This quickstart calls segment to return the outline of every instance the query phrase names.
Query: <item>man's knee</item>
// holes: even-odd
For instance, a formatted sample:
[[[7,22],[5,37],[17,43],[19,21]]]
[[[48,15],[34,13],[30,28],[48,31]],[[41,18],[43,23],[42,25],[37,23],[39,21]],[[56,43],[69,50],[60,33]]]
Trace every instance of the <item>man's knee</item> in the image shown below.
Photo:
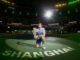
[[[45,37],[42,37],[42,40],[45,41],[46,40]]]

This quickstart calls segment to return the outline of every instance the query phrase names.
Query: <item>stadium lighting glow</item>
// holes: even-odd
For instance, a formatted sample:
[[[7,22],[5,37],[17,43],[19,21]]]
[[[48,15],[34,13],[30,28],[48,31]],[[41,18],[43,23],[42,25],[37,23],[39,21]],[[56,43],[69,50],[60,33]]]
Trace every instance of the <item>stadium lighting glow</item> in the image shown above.
[[[50,19],[53,15],[54,12],[51,10],[47,10],[46,12],[45,10],[44,16],[45,18]]]
[[[12,6],[16,5],[15,4],[14,2],[10,2],[9,0],[1,0],[2,2]]]
[[[63,7],[67,5],[66,3],[60,3],[55,5],[56,8],[60,8]]]
[[[78,2],[80,2],[80,0],[71,0],[73,1],[69,1],[68,4],[70,5],[74,4]]]

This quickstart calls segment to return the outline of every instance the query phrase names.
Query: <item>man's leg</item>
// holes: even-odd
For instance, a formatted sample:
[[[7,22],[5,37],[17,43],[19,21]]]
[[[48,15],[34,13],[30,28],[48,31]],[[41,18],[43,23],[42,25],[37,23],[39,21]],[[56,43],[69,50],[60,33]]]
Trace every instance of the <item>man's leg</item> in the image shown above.
[[[39,46],[36,42],[36,46],[34,47],[39,48]]]
[[[45,45],[46,39],[44,35],[42,38],[42,48],[45,49],[46,49]]]
[[[45,36],[42,36],[42,42],[44,45],[46,41]]]
[[[41,38],[39,39],[37,39],[36,42],[36,48],[39,48],[41,44],[41,40],[42,42]]]

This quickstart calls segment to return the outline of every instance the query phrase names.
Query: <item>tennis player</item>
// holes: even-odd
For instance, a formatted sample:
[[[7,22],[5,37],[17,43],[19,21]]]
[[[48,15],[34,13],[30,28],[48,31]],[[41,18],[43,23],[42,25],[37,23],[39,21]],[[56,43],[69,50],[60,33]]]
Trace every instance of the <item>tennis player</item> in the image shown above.
[[[45,44],[46,39],[45,38],[45,28],[42,27],[42,23],[38,23],[38,28],[33,28],[33,33],[34,37],[36,40],[36,48],[43,47],[41,48],[46,49]]]

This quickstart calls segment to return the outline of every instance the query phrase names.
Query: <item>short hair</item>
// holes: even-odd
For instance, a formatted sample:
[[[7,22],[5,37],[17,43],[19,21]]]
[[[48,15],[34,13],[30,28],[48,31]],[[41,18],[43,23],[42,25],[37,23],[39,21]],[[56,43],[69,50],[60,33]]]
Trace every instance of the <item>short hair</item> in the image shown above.
[[[39,22],[37,23],[42,25],[44,23],[41,22]]]

